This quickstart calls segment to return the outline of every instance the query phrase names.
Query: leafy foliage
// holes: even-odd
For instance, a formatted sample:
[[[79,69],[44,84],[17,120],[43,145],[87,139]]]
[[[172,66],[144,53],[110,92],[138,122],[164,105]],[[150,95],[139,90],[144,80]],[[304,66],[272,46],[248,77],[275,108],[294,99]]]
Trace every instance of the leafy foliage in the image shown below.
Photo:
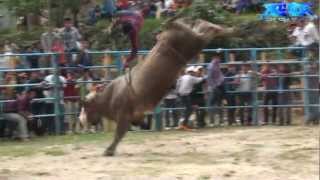
[[[286,25],[283,23],[261,22],[253,14],[237,16],[226,11],[222,8],[218,2],[211,0],[195,0],[191,6],[178,12],[179,16],[190,17],[194,19],[202,19],[228,27],[233,27],[237,30],[232,34],[217,38],[213,40],[207,48],[228,48],[253,47],[286,46],[289,42],[287,38],[287,34]],[[120,30],[116,31],[110,35],[102,31],[109,25],[110,21],[108,20],[101,20],[94,26],[88,26],[81,30],[82,32],[92,44],[94,49],[126,49],[130,48],[130,44],[126,36],[122,35]],[[84,0],[51,0],[52,13],[51,16],[56,25],[61,25],[65,12],[69,9],[73,14],[77,14]],[[45,9],[47,6],[48,0],[5,0],[5,4],[18,15],[23,15],[30,12],[39,13],[40,9]],[[162,22],[166,20],[166,18],[162,19],[146,19],[143,28],[140,33],[140,49],[150,49],[156,42],[155,37],[156,33],[160,28]],[[40,33],[39,28],[36,28],[35,32],[23,33],[18,34],[14,32],[10,32],[11,35],[0,32],[0,33],[5,35],[0,39],[18,39],[23,45],[23,41],[30,41],[40,39],[35,35]]]
[[[45,0],[5,0],[4,3],[9,9],[14,11],[17,16],[22,16],[27,14],[28,13],[33,13],[38,14],[43,7],[45,6],[46,2]]]
[[[218,3],[211,0],[197,0],[199,1],[194,1],[192,5],[191,6],[187,8],[182,10],[184,12],[181,12],[183,16],[191,17],[193,19],[202,19],[215,23],[219,24],[224,23],[230,18],[230,14],[226,11],[219,5],[222,3]]]

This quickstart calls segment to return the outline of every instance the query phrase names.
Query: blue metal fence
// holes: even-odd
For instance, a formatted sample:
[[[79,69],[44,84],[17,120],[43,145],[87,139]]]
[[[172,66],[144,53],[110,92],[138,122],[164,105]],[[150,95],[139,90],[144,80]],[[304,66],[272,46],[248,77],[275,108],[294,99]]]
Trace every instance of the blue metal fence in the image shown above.
[[[201,53],[223,52],[225,61],[221,65],[236,64],[234,65],[249,64],[254,72],[259,72],[259,66],[268,63],[273,64],[286,63],[291,65],[295,64],[301,67],[303,71],[303,74],[289,75],[293,78],[301,78],[304,86],[303,88],[284,90],[282,92],[288,92],[303,93],[303,103],[294,103],[286,105],[263,105],[259,100],[259,94],[267,92],[278,92],[278,90],[259,90],[258,85],[258,78],[252,79],[255,81],[254,86],[251,92],[252,93],[253,103],[249,106],[232,106],[214,107],[217,108],[227,109],[234,108],[247,108],[249,107],[253,109],[252,114],[254,124],[259,126],[259,109],[266,107],[299,107],[304,108],[305,120],[310,116],[310,107],[318,107],[320,111],[319,103],[315,104],[309,104],[309,96],[310,92],[319,92],[319,89],[309,89],[308,78],[313,77],[319,77],[319,73],[310,75],[307,67],[310,62],[306,53],[302,53],[303,55],[301,59],[287,60],[283,58],[285,51],[292,50],[298,50],[305,51],[305,48],[295,47],[276,47],[274,48],[246,48],[224,49],[204,49]],[[33,117],[55,117],[56,133],[59,133],[61,125],[59,118],[60,116],[64,115],[60,108],[60,102],[63,97],[60,97],[61,84],[59,82],[59,71],[62,69],[71,69],[76,67],[67,68],[65,67],[59,67],[57,60],[58,53],[31,53],[27,54],[12,54],[8,55],[0,54],[0,58],[7,56],[17,56],[21,57],[32,56],[50,56],[51,67],[46,67],[30,69],[0,69],[0,75],[6,72],[21,72],[44,71],[53,71],[55,83],[51,84],[54,88],[54,97],[50,98],[35,99],[34,101],[49,100],[54,102],[54,114],[49,114],[37,115]],[[115,60],[112,65],[99,65],[87,67],[85,68],[96,69],[100,69],[104,68],[109,69],[116,69],[121,75],[121,66],[122,68],[121,56],[130,54],[130,51],[91,51],[90,53],[94,55],[109,55],[113,56]],[[264,61],[258,59],[258,53],[265,52],[267,51],[276,51],[279,59],[276,61]],[[249,52],[249,59],[242,61],[237,61],[231,62],[228,55],[232,52]],[[161,106],[158,106],[156,116],[157,121],[156,123],[159,130],[161,126],[159,113],[170,110],[181,110],[184,108],[165,108]],[[27,87],[38,86],[41,84],[5,84],[1,83],[0,88],[17,87]],[[108,82],[111,80],[102,80],[100,81],[82,81],[77,83]],[[209,63],[199,63],[195,64],[188,64],[188,66],[195,65],[207,66]],[[150,52],[146,50],[143,50],[138,53],[144,56]],[[227,93],[235,94],[240,92],[237,91],[229,91]],[[9,100],[0,100],[0,104],[11,101]],[[202,109],[210,110],[212,107],[199,107]],[[318,59],[318,63],[320,64],[320,59]],[[70,98],[78,98],[76,97],[67,97]],[[69,113],[65,115],[69,115],[73,113]]]

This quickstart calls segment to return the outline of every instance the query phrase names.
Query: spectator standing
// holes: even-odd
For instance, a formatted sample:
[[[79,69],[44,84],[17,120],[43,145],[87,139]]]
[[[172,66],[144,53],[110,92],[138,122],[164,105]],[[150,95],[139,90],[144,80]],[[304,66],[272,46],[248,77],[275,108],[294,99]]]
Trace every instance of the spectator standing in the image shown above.
[[[54,87],[57,86],[58,86],[60,92],[59,97],[60,95],[61,100],[59,103],[60,112],[63,112],[63,103],[64,105],[63,99],[64,95],[63,94],[63,87],[65,87],[66,83],[66,81],[64,77],[63,76],[59,76],[59,82],[56,82],[54,74],[49,74],[44,78],[44,82],[46,86],[44,93],[45,97],[48,98],[57,97],[55,96]],[[54,117],[47,117],[46,124],[47,122],[48,132],[50,134],[54,134],[56,130],[63,134],[65,129],[64,128],[64,118],[62,114],[59,118],[58,116],[60,123],[60,129],[57,129],[59,127],[56,127],[54,121]],[[52,100],[46,100],[46,114],[53,114],[55,113],[54,108],[55,110],[54,101]]]
[[[208,86],[208,106],[210,109],[210,115],[211,121],[214,125],[214,116],[215,112],[218,112],[220,117],[219,124],[223,124],[223,113],[222,109],[220,109],[216,110],[215,108],[222,105],[222,99],[224,92],[223,84],[224,78],[224,76],[220,68],[220,63],[221,59],[220,59],[219,55],[214,55],[210,64],[209,64],[207,72],[208,76],[207,82]]]
[[[64,27],[61,32],[64,44],[64,48],[66,55],[67,66],[73,66],[75,60],[72,54],[72,53],[77,52],[79,51],[78,42],[82,37],[79,32],[77,28],[73,26],[73,22],[72,22],[71,18],[65,18],[64,21]]]
[[[53,45],[52,43],[51,51],[58,54],[56,57],[57,59],[58,65],[63,67],[66,66],[66,62],[67,64],[65,57],[65,52],[64,45],[63,41],[60,36],[56,35],[53,40]]]
[[[290,71],[287,65],[283,64],[280,64],[278,67],[278,104],[281,105],[289,105],[291,100],[291,93],[287,91],[290,89],[290,79],[289,74],[290,76]],[[290,125],[291,123],[291,107],[279,107],[279,124],[282,125]]]
[[[4,80],[2,84],[7,85],[12,85],[17,84],[17,78],[15,73],[11,72],[6,72],[4,75]],[[12,98],[10,97],[15,97],[16,93],[16,88],[14,87],[5,87],[2,89],[6,90],[4,91],[5,93],[5,97]]]
[[[308,124],[314,123],[312,124],[319,124],[320,119],[319,100],[320,94],[319,90],[320,86],[319,75],[319,64],[316,62],[311,62],[308,66],[308,75],[312,75],[312,77],[308,77],[307,80],[308,89],[312,89],[308,91],[307,90],[307,94],[306,98],[308,98],[307,100],[311,106],[312,107],[304,107],[307,108],[307,109],[308,114],[307,121]]]
[[[4,46],[4,51],[3,51],[5,56],[1,57],[0,58],[0,70],[3,70],[11,69],[15,68],[14,61],[12,61],[13,57],[12,54],[11,49],[5,48]],[[1,72],[0,73],[0,81],[1,83],[4,79],[5,74],[3,71]]]
[[[271,105],[278,105],[278,94],[276,91],[278,88],[278,82],[277,77],[269,77],[272,76],[277,76],[277,72],[276,67],[268,64],[264,64],[266,65],[261,69],[262,83],[264,88],[267,92],[264,93],[263,104],[268,106],[271,101]],[[264,124],[268,124],[269,122],[269,107],[265,107],[264,110]],[[272,124],[274,124],[276,123],[277,111],[277,107],[272,107]]]
[[[85,41],[82,41],[81,43],[80,52],[78,56],[78,62],[80,66],[91,66],[93,65],[92,60],[92,56],[89,52],[89,42]]]
[[[23,72],[18,72],[20,73],[17,73],[16,83],[22,85],[22,84],[26,84],[29,78],[29,75],[27,73]],[[27,89],[27,87],[19,86],[20,87],[15,87],[15,91],[18,95],[19,94],[23,92]]]
[[[29,55],[31,56],[27,56],[26,59],[29,65],[29,68],[39,68],[39,55]],[[38,49],[36,49],[36,45],[34,44],[28,48],[27,49],[27,53],[33,54],[34,53],[40,53],[40,50]]]
[[[115,0],[104,0],[103,2],[102,13],[103,11],[103,16],[106,17],[113,17],[117,9],[115,4]]]
[[[237,0],[236,3],[236,14],[240,14],[241,12],[246,11],[248,7],[249,7],[251,2],[249,1],[251,0]]]
[[[117,9],[120,10],[125,10],[129,8],[129,4],[128,0],[117,0]]]
[[[54,39],[57,35],[53,30],[53,29],[49,27],[47,32],[42,33],[41,36],[40,40],[42,49],[43,49],[43,51],[47,53],[47,52],[51,52],[53,46],[54,40]]]
[[[236,77],[239,84],[238,89],[237,87],[238,95],[238,104],[241,106],[252,106],[252,92],[251,92],[253,88],[253,73],[250,67],[251,66],[247,64],[243,64],[240,72]],[[241,125],[246,125],[244,124],[251,125],[252,121],[252,107],[240,107],[239,112]],[[247,110],[247,115],[245,119],[245,113]],[[245,122],[246,120],[246,124]]]
[[[303,31],[303,26],[304,26],[302,21],[297,21],[295,25],[294,23],[291,28],[293,28],[293,30],[291,34],[289,36],[290,41],[291,39],[292,45],[290,46],[295,47],[303,47],[304,36]],[[290,50],[293,54],[294,55],[300,58],[302,57],[302,51],[298,49],[293,49],[295,50]]]
[[[302,24],[304,25],[302,32],[303,30],[304,39],[302,43],[303,46],[308,48],[307,49],[311,51],[311,56],[314,58],[318,58],[319,56],[319,44],[320,38],[319,33],[317,28],[311,19],[309,20],[308,20],[305,18],[303,18],[302,20]]]
[[[67,115],[65,117],[65,121],[68,126],[67,125],[68,133],[76,133],[79,129],[78,115],[79,108],[78,97],[79,96],[78,92],[76,88],[76,83],[75,74],[72,72],[68,72],[67,74],[66,81],[66,85],[64,88],[64,97],[65,107],[65,111]]]
[[[200,109],[200,107],[205,107],[206,103],[205,104],[204,89],[205,81],[202,81],[202,82],[195,84],[193,89],[191,93],[192,104],[195,106],[196,106],[196,116],[199,129],[200,128],[204,128],[206,125],[205,120],[205,116],[206,112],[204,109]],[[195,76],[200,78],[204,77],[203,71],[203,67],[202,66],[199,66],[195,67]]]
[[[102,11],[100,6],[98,5],[97,5],[89,11],[89,19],[88,23],[89,25],[93,25],[97,23],[100,18],[101,20],[102,16]]]
[[[26,88],[29,90],[33,90],[35,93],[35,98],[40,99],[40,98],[44,98],[44,94],[42,85],[43,79],[42,74],[36,71],[32,71],[34,72],[31,72],[30,78],[27,82],[27,84],[39,84],[38,86],[34,86]],[[46,130],[45,123],[45,118],[40,117],[36,117],[31,121],[30,125],[34,131],[37,135],[42,135],[44,134]],[[41,115],[45,114],[46,111],[45,106],[46,106],[45,101],[41,100],[36,100],[38,101],[33,101],[31,104],[31,110],[32,114],[37,115]]]
[[[297,21],[297,26],[290,37],[295,41],[294,45],[297,46],[299,46],[306,47],[312,57],[318,57],[319,43],[320,38],[318,30],[312,20],[307,20],[304,16]],[[296,53],[295,55],[299,55],[301,58],[301,52],[298,54]],[[298,51],[293,51],[296,52]]]
[[[167,108],[176,108],[177,106],[177,99],[178,97],[176,85],[175,83],[171,88],[169,92],[164,99],[164,107]],[[178,115],[178,110],[166,110],[165,113],[165,117],[166,127],[170,127],[170,114],[172,114],[173,124],[171,127],[177,127],[178,125],[178,120],[179,122]]]
[[[184,119],[182,123],[179,128],[185,130],[190,130],[189,125],[189,118],[192,113],[192,104],[191,97],[190,95],[195,85],[196,84],[201,82],[204,81],[204,78],[200,77],[195,77],[195,70],[193,66],[186,68],[186,74],[179,78],[178,83],[178,93],[181,99],[182,103],[185,108]]]
[[[58,52],[53,49],[55,49],[54,46],[55,39],[58,37],[58,33],[51,28],[53,27],[48,27],[48,30],[45,32],[41,34],[40,41],[41,47],[44,53],[54,52]],[[49,66],[51,56],[47,56],[44,58],[46,59],[39,62],[41,68],[42,67],[49,67],[50,65]]]
[[[239,81],[235,78],[237,73],[236,66],[231,64],[229,65],[228,66],[227,71],[225,74],[225,81],[224,86],[225,84],[226,96],[227,106],[236,106],[236,94],[229,91],[236,91],[237,86],[239,85]],[[228,108],[227,113],[228,111],[228,125],[232,125],[232,124],[236,123],[235,118],[235,116],[236,108]]]

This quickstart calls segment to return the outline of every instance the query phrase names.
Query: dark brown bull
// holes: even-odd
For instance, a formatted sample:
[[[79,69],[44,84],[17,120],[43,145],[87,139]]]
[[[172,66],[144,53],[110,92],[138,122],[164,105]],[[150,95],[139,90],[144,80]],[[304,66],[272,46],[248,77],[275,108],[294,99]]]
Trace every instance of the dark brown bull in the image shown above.
[[[130,123],[138,124],[143,121],[145,112],[153,109],[161,100],[176,80],[179,73],[189,61],[199,53],[215,35],[220,34],[225,31],[222,27],[200,20],[189,22],[184,19],[179,19],[169,23],[165,31],[161,33],[156,44],[144,62],[134,67],[131,72],[117,78],[107,85],[103,91],[87,99],[84,103],[84,107],[87,117],[88,123],[97,123],[103,117],[110,119],[115,120],[117,124],[116,130],[113,142],[106,150],[104,155],[109,156],[113,155],[118,144],[128,130]]]

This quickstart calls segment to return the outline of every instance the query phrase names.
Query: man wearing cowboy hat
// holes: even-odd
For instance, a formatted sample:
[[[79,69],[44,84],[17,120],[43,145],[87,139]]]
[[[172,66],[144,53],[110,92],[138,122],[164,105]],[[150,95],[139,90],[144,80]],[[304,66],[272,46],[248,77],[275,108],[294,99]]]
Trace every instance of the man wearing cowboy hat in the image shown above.
[[[189,118],[192,112],[192,104],[191,97],[190,95],[195,85],[196,84],[201,82],[204,81],[204,78],[195,76],[195,67],[193,66],[191,66],[186,69],[186,74],[181,77],[180,78],[178,81],[178,93],[181,98],[182,103],[185,108],[184,119],[180,127],[180,129],[186,130],[190,130],[190,128],[188,126],[188,124]]]

